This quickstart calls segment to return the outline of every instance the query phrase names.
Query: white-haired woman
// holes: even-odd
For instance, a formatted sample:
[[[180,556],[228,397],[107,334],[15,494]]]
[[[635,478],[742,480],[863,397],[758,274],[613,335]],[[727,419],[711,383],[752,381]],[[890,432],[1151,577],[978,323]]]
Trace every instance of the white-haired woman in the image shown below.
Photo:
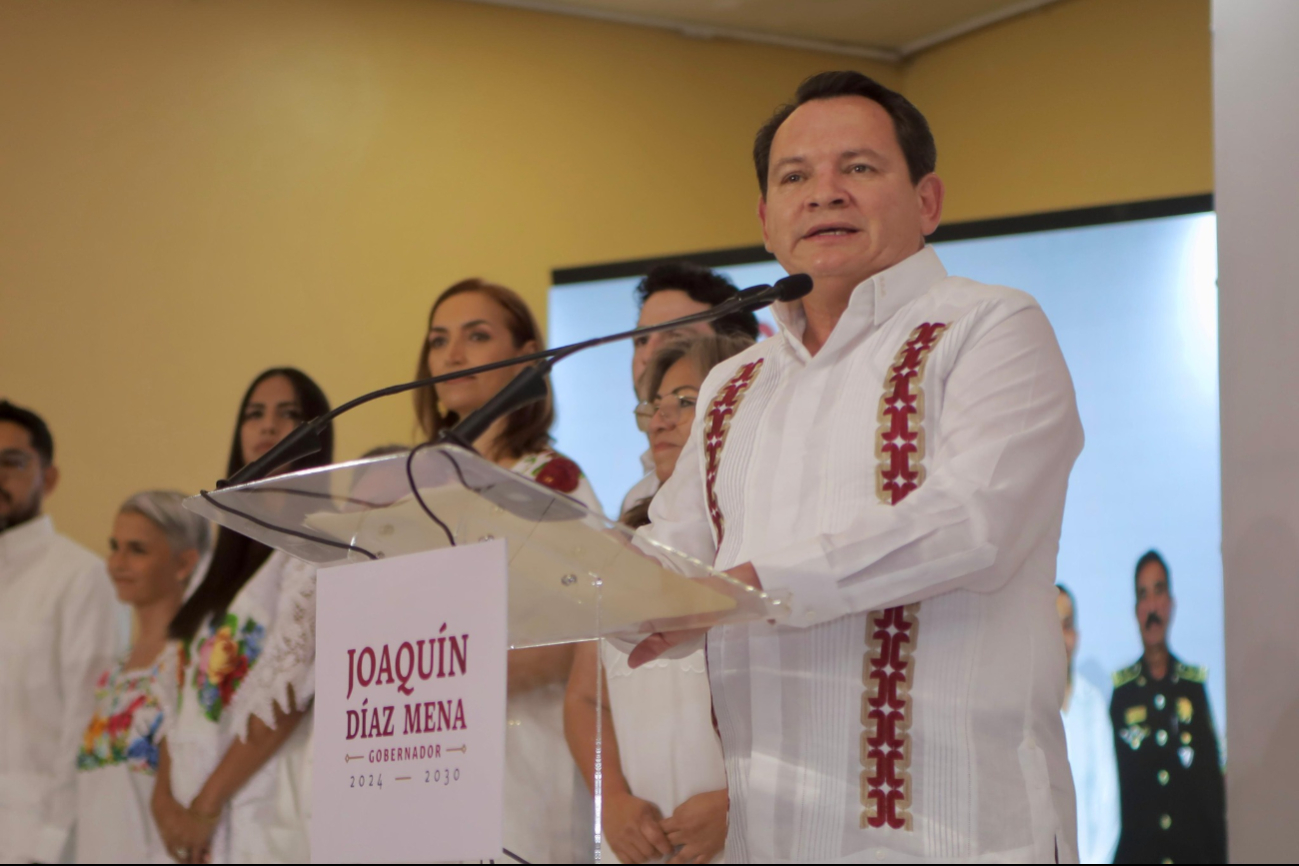
[[[78,767],[76,849],[77,862],[145,862],[166,856],[148,807],[158,763],[158,732],[163,718],[158,686],[160,676],[175,676],[175,670],[166,666],[174,654],[164,652],[168,638],[168,626],[183,601],[187,587],[199,563],[211,550],[211,530],[207,521],[183,508],[184,495],[173,491],[148,491],[135,494],[123,503],[116,516],[110,540],[108,570],[119,600],[134,608],[139,633],[128,653],[101,675],[96,684],[96,706],[75,759]]]

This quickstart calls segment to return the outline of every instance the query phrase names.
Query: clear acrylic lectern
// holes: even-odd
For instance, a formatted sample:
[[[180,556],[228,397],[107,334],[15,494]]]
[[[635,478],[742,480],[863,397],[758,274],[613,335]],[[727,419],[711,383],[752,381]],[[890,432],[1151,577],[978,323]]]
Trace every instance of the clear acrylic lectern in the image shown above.
[[[599,661],[609,648],[585,651],[592,664],[572,668],[591,671],[591,682],[576,690],[556,665],[572,665],[571,656],[542,648],[612,636],[633,637],[651,632],[784,618],[783,601],[732,579],[689,556],[639,536],[565,496],[453,445],[436,445],[398,454],[282,475],[193,497],[186,506],[227,528],[322,567],[402,555],[497,539],[507,543],[509,572],[508,613],[510,656],[506,766],[506,849],[515,846],[502,860],[591,862],[601,851],[599,800],[592,797],[611,768],[602,766],[602,742],[612,718]],[[568,752],[576,727],[595,732],[589,746],[594,753],[574,763]],[[575,690],[595,699],[574,701]]]

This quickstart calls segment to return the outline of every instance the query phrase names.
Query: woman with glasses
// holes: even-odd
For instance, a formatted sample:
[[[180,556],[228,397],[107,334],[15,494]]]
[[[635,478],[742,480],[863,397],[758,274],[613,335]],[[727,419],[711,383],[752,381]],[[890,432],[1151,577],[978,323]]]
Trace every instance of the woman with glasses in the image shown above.
[[[720,743],[712,724],[711,699],[703,650],[678,660],[659,659],[633,671],[628,665],[626,654],[607,642],[579,644],[566,697],[565,717],[568,742],[589,787],[594,790],[594,768],[596,646],[600,647],[606,686],[603,693],[603,862],[640,863],[667,860],[683,863],[707,863],[719,860],[726,839],[728,799]],[[647,433],[658,482],[667,481],[692,430],[699,389],[713,366],[753,345],[753,339],[737,334],[706,334],[668,343],[652,357],[644,374],[642,393],[649,397],[635,409],[639,427]],[[634,504],[621,519],[634,528],[648,523],[649,498]]]
[[[572,644],[510,651],[508,665],[504,846],[527,862],[572,862],[577,852],[573,840],[582,815],[575,798],[577,790],[576,769],[565,748],[563,726],[564,690],[573,661]],[[466,279],[446,289],[431,308],[417,368],[417,378],[454,373],[532,353],[544,348],[540,329],[529,307],[513,290],[479,279]],[[591,486],[575,462],[553,450],[549,434],[555,415],[550,397],[501,417],[472,445],[484,458],[577,500],[598,514],[603,512]],[[488,402],[520,372],[520,366],[506,367],[449,381],[416,393],[416,411],[423,433],[430,441]]]
[[[304,861],[308,855],[304,820],[279,827],[280,797],[302,804],[301,774],[285,770],[288,765],[299,766],[304,756],[314,684],[315,612],[315,567],[230,530],[221,529],[204,581],[180,608],[170,625],[169,636],[177,643],[179,676],[169,685],[179,691],[168,696],[151,808],[167,853],[179,863]],[[269,451],[300,424],[330,410],[320,386],[296,368],[275,368],[261,373],[248,388],[239,407],[227,469],[228,476]],[[321,432],[322,449],[279,471],[321,467],[333,461],[333,432],[331,424]]]
[[[164,716],[159,677],[177,675],[165,650],[169,624],[179,609],[192,576],[211,547],[211,528],[205,519],[183,507],[184,495],[174,491],[145,491],[129,497],[118,510],[109,541],[108,572],[119,600],[133,608],[138,631],[131,649],[99,677],[95,685],[95,709],[84,732],[76,758],[77,784],[76,859],[82,863],[156,862],[166,854],[148,809],[158,764],[159,730]]]

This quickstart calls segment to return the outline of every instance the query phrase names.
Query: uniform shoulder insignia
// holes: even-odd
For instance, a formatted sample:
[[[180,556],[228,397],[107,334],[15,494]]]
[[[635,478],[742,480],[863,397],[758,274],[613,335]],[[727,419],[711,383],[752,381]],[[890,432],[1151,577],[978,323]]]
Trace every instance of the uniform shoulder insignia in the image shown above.
[[[1207,678],[1207,668],[1201,666],[1191,665],[1179,662],[1177,665],[1177,673],[1180,678],[1189,681],[1202,684],[1206,682]]]
[[[1138,678],[1141,672],[1141,662],[1139,661],[1128,667],[1112,673],[1113,688],[1118,688]]]

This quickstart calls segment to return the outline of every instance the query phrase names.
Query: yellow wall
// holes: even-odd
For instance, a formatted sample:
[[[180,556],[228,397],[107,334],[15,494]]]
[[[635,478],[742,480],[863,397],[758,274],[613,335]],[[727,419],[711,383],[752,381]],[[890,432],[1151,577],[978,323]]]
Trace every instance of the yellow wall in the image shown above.
[[[689,39],[665,32],[444,0],[135,1],[7,0],[0,4],[0,394],[44,412],[55,431],[65,480],[49,507],[64,530],[101,551],[114,505],[142,487],[208,488],[222,472],[239,396],[254,373],[270,365],[296,364],[317,378],[336,402],[411,374],[429,302],[443,286],[475,273],[514,285],[541,311],[551,267],[758,243],[749,150],[755,126],[810,72],[851,65],[907,92],[933,119],[955,219],[1205,191],[1209,186],[1208,0],[1072,0],[932,50],[903,67],[757,45]],[[338,458],[351,458],[376,443],[412,440],[410,403],[395,397],[340,422]]]
[[[939,146],[939,172],[948,183],[947,221],[965,220],[1209,192],[1213,185],[1209,0],[1067,0],[924,51],[907,66],[902,89],[928,116]]]

